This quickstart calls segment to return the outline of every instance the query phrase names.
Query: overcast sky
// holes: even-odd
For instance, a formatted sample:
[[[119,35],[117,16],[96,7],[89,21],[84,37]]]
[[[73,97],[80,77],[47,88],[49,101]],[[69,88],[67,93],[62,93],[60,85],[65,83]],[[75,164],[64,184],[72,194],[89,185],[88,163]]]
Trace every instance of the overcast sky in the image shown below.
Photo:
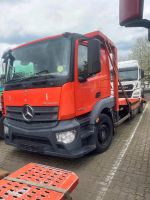
[[[53,0],[0,0],[0,9],[1,7],[0,16],[0,55],[5,50],[9,48],[13,47],[19,44],[39,38],[50,35],[58,34],[64,32],[72,32],[85,33],[90,32],[96,30],[100,30],[106,34],[117,46],[119,50],[119,55],[126,56],[129,52],[133,44],[137,38],[142,36],[147,35],[147,30],[143,28],[125,28],[119,26],[119,21],[118,17],[119,13],[119,0]],[[150,20],[150,0],[145,0],[145,4],[144,17],[149,18]]]

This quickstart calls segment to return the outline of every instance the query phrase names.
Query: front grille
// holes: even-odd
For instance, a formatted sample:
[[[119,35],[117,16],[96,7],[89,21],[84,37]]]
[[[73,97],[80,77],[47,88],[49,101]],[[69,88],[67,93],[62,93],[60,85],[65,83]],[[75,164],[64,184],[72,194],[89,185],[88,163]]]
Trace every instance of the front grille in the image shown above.
[[[125,91],[126,95],[127,93],[128,98],[131,98],[132,96],[133,91]],[[125,98],[124,93],[123,92],[119,92],[119,98]]]
[[[34,128],[43,128],[43,126],[46,128],[50,127],[54,127],[57,123],[58,119],[58,107],[40,107],[34,106],[32,107],[34,111],[34,115],[33,119],[29,122],[26,121],[23,117],[23,108],[25,107],[13,106],[8,106],[6,109],[6,118],[11,121],[9,122],[13,125],[15,125],[16,122],[19,126],[19,127]]]
[[[126,90],[133,90],[133,86],[134,88],[133,84],[128,84],[130,85],[122,85],[125,91]],[[121,86],[119,84],[118,88],[119,86],[119,90],[122,90]]]

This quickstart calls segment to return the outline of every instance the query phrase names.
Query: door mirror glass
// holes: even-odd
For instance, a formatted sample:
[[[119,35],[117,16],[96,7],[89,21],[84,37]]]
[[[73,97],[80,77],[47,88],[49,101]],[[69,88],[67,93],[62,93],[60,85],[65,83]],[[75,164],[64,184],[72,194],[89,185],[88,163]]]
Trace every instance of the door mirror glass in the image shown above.
[[[100,59],[100,50],[101,44],[100,46],[100,41],[96,39],[91,39],[90,41],[89,39],[88,46],[88,75],[96,74],[96,73],[100,72],[101,68]]]
[[[144,0],[120,0],[120,6],[119,13],[120,11],[119,15],[120,25],[124,26],[128,23],[135,20],[138,20],[143,18],[143,14]]]

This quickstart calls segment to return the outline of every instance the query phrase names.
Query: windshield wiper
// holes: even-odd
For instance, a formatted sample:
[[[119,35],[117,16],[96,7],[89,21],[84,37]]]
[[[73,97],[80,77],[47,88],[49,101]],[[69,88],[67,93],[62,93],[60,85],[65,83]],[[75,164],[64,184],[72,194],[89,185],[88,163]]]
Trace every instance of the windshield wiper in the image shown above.
[[[13,80],[6,81],[6,85],[8,83],[14,83],[18,81],[19,80],[21,79],[13,79],[15,80],[11,79]]]
[[[20,82],[24,81],[28,81],[29,80],[41,78],[42,77],[47,78],[51,77],[49,78],[54,78],[57,76],[50,74],[44,74],[45,76],[39,74],[47,72],[48,73],[49,73],[48,70],[43,70],[41,71],[36,73],[35,75],[27,77],[14,79],[15,80],[12,79],[6,82],[9,83],[14,83],[18,82],[22,81]]]
[[[42,76],[38,76],[34,75],[35,76],[25,77],[27,78],[18,79],[18,81],[24,81],[34,79],[41,77]]]
[[[53,78],[57,77],[55,76],[57,75],[50,74],[48,70],[46,69],[41,71],[40,71],[34,74],[36,75],[40,75],[37,77],[44,77],[42,76]]]
[[[21,82],[19,81],[23,82],[21,81],[26,81],[34,79],[37,79],[42,77],[44,76],[39,75],[36,75],[28,77],[24,78],[20,78],[16,79],[12,80],[14,79],[7,81],[7,83],[11,83],[12,81],[12,83]],[[43,78],[51,77],[49,78],[55,78],[55,76],[48,74],[47,73],[46,77]]]
[[[49,71],[45,69],[45,70],[40,71],[35,74],[38,75],[44,73],[48,74],[49,72]]]
[[[12,79],[6,82],[9,83],[15,83],[19,81],[20,83],[20,81],[29,80],[33,78],[37,77],[39,76],[29,76],[31,77],[22,78]]]

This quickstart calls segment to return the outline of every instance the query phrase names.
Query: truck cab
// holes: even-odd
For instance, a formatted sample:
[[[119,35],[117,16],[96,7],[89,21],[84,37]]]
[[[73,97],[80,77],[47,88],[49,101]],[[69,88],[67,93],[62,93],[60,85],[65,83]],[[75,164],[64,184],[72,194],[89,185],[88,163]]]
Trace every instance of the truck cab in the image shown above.
[[[127,61],[119,62],[118,68],[119,72],[119,77],[122,84],[123,88],[125,91],[129,99],[130,98],[139,98],[143,97],[144,99],[144,92],[142,88],[142,80],[144,77],[144,73],[139,64],[137,60],[129,60],[131,61]],[[119,87],[119,96],[120,98],[124,98],[124,96],[120,86]]]
[[[130,117],[130,111],[133,102],[133,109],[135,109],[141,104],[139,99],[132,99],[131,105],[126,98],[119,101],[118,94],[118,72],[117,49],[111,40],[100,31],[95,31],[84,35],[73,33],[65,33],[60,35],[52,36],[24,44],[8,51],[3,54],[3,66],[4,72],[3,77],[5,82],[4,86],[3,99],[4,131],[4,135],[6,144],[12,145],[18,148],[32,152],[36,152],[42,154],[71,158],[75,158],[83,156],[94,150],[99,153],[106,151],[110,147],[114,132],[114,127]],[[113,84],[114,92],[112,96],[111,92],[111,67],[113,67]]]

